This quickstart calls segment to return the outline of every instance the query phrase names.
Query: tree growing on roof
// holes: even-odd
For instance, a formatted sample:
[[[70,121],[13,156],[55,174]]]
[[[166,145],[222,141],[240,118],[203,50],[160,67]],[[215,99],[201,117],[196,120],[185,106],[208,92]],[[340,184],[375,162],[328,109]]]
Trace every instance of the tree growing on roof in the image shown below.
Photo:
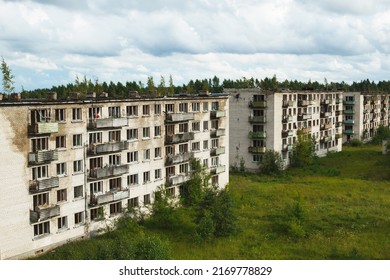
[[[3,57],[2,58],[1,64],[1,68],[3,79],[3,88],[5,93],[8,94],[14,93],[15,88],[14,87],[14,80],[13,82],[14,76],[11,70],[5,61]]]

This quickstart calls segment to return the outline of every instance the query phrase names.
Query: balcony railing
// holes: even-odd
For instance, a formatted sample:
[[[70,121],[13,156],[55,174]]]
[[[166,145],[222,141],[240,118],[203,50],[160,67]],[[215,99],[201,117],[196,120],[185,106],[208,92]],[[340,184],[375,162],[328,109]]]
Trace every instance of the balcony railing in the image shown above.
[[[331,117],[332,116],[332,112],[321,112],[320,114],[320,118],[324,118]]]
[[[344,114],[353,114],[356,112],[353,110],[344,110]]]
[[[44,221],[57,216],[60,216],[60,206],[58,205],[53,205],[51,206],[43,206],[35,207],[35,209],[34,210],[30,210],[30,222],[33,223]]]
[[[105,194],[98,195],[94,195],[91,197],[90,204],[91,206],[104,204],[109,203],[120,200],[129,198],[130,192],[129,190],[119,190],[117,191],[109,192]]]
[[[294,150],[293,149],[293,145],[291,144],[284,144],[282,150],[285,152]]]
[[[298,121],[302,121],[307,120],[312,118],[312,115],[307,113],[303,113],[303,114],[298,115]]]
[[[219,148],[214,148],[210,150],[210,155],[213,156],[219,156],[217,155],[225,154],[225,147],[217,147]]]
[[[194,140],[194,133],[192,132],[188,132],[184,133],[171,135],[167,135],[165,138],[165,143],[168,144],[174,144],[191,141],[192,140]]]
[[[175,185],[179,185],[189,180],[190,180],[190,176],[187,174],[177,174],[179,175],[171,176],[167,177],[166,182],[167,185],[170,186]]]
[[[282,117],[282,121],[283,123],[292,122],[293,121],[293,117],[290,115],[283,115]]]
[[[282,133],[282,138],[287,138],[285,137],[293,136],[293,131],[291,130],[283,130]]]
[[[342,138],[342,134],[339,134],[339,133],[335,135],[335,139],[339,139]]]
[[[210,167],[210,174],[219,174],[225,172],[225,165],[216,165],[218,166],[214,166]]]
[[[248,147],[248,152],[251,153],[265,153],[266,151],[266,147]]]
[[[328,142],[332,141],[332,137],[330,136],[324,136],[322,137],[321,137],[320,141],[326,143],[324,142]]]
[[[353,124],[356,122],[352,119],[347,119],[342,122],[345,124]]]
[[[96,155],[100,154],[118,152],[127,149],[128,149],[128,142],[126,141],[123,141],[119,142],[111,142],[100,144],[90,144],[88,148],[88,154],[91,155]]]
[[[102,119],[97,119],[89,120],[87,127],[89,129],[97,129],[114,128],[118,128],[129,125],[128,124],[128,119],[126,118],[106,118]]]
[[[182,122],[189,121],[194,119],[194,114],[192,113],[167,113],[165,121],[168,122]]]
[[[348,105],[354,105],[355,103],[355,101],[347,100],[343,102],[345,103],[343,104]]]
[[[249,132],[249,138],[252,139],[262,139],[266,138],[266,131],[259,131],[257,132]]]
[[[309,100],[298,100],[298,107],[305,107],[309,105],[309,103],[310,105]]]
[[[58,187],[59,185],[59,177],[53,177],[49,178],[36,180],[30,180],[29,183],[29,191],[32,193],[46,191],[52,188]]]
[[[327,130],[332,128],[332,124],[323,124],[320,126],[320,130]]]
[[[28,154],[28,160],[29,164],[40,164],[46,162],[55,161],[53,160],[58,160],[58,151],[56,150],[47,150],[45,151],[39,151],[31,153]]]
[[[249,107],[254,108],[266,108],[267,106],[267,101],[263,100],[264,101],[250,101],[249,103]]]
[[[118,176],[124,174],[128,172],[128,165],[113,165],[109,166],[101,168],[96,168],[89,171],[89,179],[100,179],[114,176]]]
[[[328,105],[333,103],[333,99],[323,99],[319,102],[323,105]]]
[[[311,133],[312,129],[311,127],[305,127],[307,128],[303,128],[301,129],[302,133],[307,134],[307,133]]]
[[[225,129],[223,128],[219,128],[221,129],[218,129],[210,131],[210,136],[214,138],[216,137],[225,136]]]
[[[58,133],[58,123],[56,122],[40,122],[38,123],[29,125],[28,127],[28,131],[30,135],[36,135],[45,134]]]
[[[266,116],[249,116],[249,122],[254,123],[266,123]]]
[[[226,112],[221,110],[216,110],[218,111],[211,111],[210,113],[210,117],[211,119],[215,119],[219,118],[224,117],[226,116]]]
[[[190,161],[193,156],[193,153],[191,152],[184,152],[186,153],[182,153],[174,155],[168,155],[166,158],[166,165],[174,165],[176,164]]]
[[[343,130],[345,131],[342,133],[347,134],[349,135],[354,134],[354,130],[349,130],[351,129],[347,130]]]
[[[336,104],[340,104],[343,103],[343,100],[339,98],[336,99]]]
[[[285,107],[292,107],[293,105],[293,101],[291,100],[283,100],[283,102],[282,106]]]

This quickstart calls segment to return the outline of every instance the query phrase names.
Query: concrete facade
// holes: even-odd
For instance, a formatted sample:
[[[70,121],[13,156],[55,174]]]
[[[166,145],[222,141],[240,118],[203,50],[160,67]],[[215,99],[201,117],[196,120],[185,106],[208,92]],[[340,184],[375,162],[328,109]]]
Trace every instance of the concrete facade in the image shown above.
[[[0,143],[1,147],[0,176],[3,182],[0,192],[1,205],[0,216],[0,259],[16,259],[35,255],[73,239],[88,237],[121,215],[129,207],[142,206],[153,202],[153,193],[163,184],[171,194],[180,195],[180,184],[189,179],[191,158],[198,158],[211,173],[211,183],[225,188],[229,179],[229,97],[220,94],[188,97],[108,99],[97,99],[58,101],[0,101]]]
[[[371,140],[379,126],[383,126],[388,127],[389,123],[389,115],[388,111],[390,106],[388,94],[375,94],[355,92],[344,92],[343,97],[344,112],[343,121],[343,142],[348,142],[353,139],[357,139],[366,142]]]
[[[306,91],[294,92],[290,91],[274,92],[267,92],[260,89],[225,89],[224,92],[230,95],[230,129],[235,132],[230,135],[230,166],[238,169],[242,166],[251,171],[257,171],[263,155],[267,149],[279,152],[284,160],[285,166],[289,165],[293,146],[296,142],[298,130],[313,136],[316,142],[315,151],[318,156],[323,156],[330,151],[341,151],[342,147],[342,92],[318,92]]]

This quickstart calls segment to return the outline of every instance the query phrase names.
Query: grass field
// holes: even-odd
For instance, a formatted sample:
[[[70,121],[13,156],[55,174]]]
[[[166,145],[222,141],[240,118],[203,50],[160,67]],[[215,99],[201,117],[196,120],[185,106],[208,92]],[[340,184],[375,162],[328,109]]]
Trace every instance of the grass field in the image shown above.
[[[343,152],[319,159],[313,166],[301,169],[289,169],[279,176],[262,176],[254,174],[231,174],[229,188],[234,201],[234,206],[238,219],[238,232],[233,236],[218,238],[205,242],[197,242],[194,238],[194,225],[185,209],[177,209],[177,225],[171,230],[162,231],[145,224],[142,229],[146,235],[152,234],[169,241],[172,259],[202,259],[206,260],[247,259],[289,260],[310,259],[314,260],[333,259],[390,259],[390,156],[381,155],[380,146],[363,146],[361,147],[344,147]],[[57,258],[52,256],[42,258]],[[88,258],[78,254],[81,258]],[[89,242],[91,248],[94,244]],[[60,253],[61,249],[55,250]]]
[[[175,249],[173,253],[173,259],[390,259],[390,157],[382,155],[378,146],[364,146],[362,147],[345,147],[343,152],[319,159],[315,165],[304,169],[291,169],[281,176],[273,177],[248,174],[231,174],[229,187],[234,198],[236,210],[239,218],[239,232],[233,237],[217,239],[205,244],[195,244],[186,236],[172,236],[172,232],[166,234]]]

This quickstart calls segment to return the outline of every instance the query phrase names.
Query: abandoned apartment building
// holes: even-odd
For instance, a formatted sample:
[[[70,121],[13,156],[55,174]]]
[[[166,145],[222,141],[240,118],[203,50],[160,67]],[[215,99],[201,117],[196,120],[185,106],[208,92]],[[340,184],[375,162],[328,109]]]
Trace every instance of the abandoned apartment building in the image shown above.
[[[16,259],[25,258],[46,251],[71,240],[92,235],[109,221],[118,217],[129,207],[143,206],[153,202],[154,192],[164,184],[170,194],[179,195],[181,184],[190,178],[190,159],[197,158],[210,173],[212,184],[225,188],[229,179],[229,120],[229,99],[227,95],[206,93],[192,96],[157,97],[142,97],[130,95],[123,99],[97,98],[58,100],[54,97],[49,100],[0,100],[0,143],[1,147],[0,176],[3,182],[0,192],[1,205],[0,216],[0,259]]]

